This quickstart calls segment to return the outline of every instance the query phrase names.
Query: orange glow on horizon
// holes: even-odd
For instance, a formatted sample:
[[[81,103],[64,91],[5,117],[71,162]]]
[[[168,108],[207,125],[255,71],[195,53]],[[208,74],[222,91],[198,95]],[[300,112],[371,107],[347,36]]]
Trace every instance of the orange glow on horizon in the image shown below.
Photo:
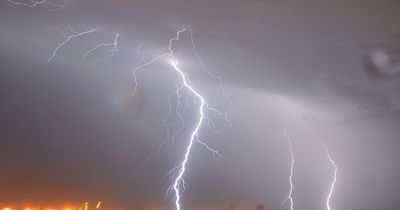
[[[97,205],[92,205],[94,206],[90,208],[89,202],[84,202],[83,205],[81,205],[77,207],[74,205],[65,205],[62,207],[38,206],[35,206],[29,205],[29,207],[26,207],[26,205],[23,209],[21,206],[19,207],[15,205],[10,205],[6,207],[1,207],[0,205],[0,210],[87,210],[91,209],[96,210],[100,210],[101,202],[97,202]]]

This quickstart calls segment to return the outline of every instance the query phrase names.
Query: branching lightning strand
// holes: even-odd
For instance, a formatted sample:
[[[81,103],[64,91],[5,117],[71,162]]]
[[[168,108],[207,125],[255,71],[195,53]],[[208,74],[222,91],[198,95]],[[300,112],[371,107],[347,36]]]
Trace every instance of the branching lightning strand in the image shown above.
[[[200,102],[198,111],[199,117],[195,126],[190,135],[189,141],[184,154],[182,162],[168,172],[173,176],[176,176],[172,184],[167,191],[167,195],[174,190],[175,194],[175,210],[181,210],[181,203],[180,205],[181,198],[180,193],[185,189],[185,182],[183,177],[186,170],[193,145],[196,142],[203,146],[215,155],[222,156],[218,151],[213,149],[204,142],[199,139],[199,133],[204,121],[208,121],[205,115],[205,110],[215,113],[227,119],[227,113],[220,112],[216,109],[208,105],[204,98],[198,90],[196,90],[185,73],[178,65],[178,59],[173,53],[172,46],[173,42],[179,40],[182,33],[183,33],[187,30],[184,28],[176,32],[175,36],[169,40],[168,52],[157,56],[149,61],[141,64],[134,68],[132,72],[133,74],[134,83],[133,96],[136,93],[138,84],[137,77],[137,73],[146,66],[150,65],[159,60],[166,58],[170,59],[170,63],[178,75],[179,76],[175,83],[176,89],[168,98],[169,108],[169,112],[164,120],[164,124],[167,128],[167,136],[156,152],[150,154],[146,162],[150,160],[151,157],[159,153],[170,136],[169,126],[167,121],[172,112],[173,111],[177,112],[179,120],[183,123],[183,117],[179,114],[180,110],[185,108],[180,102],[181,97],[180,92],[181,90],[186,89]],[[216,79],[221,82],[220,78],[215,76],[208,71],[197,52],[194,43],[192,31],[189,29],[192,46],[192,49],[197,59],[199,59],[204,71],[214,79]],[[178,103],[176,106],[175,110],[172,107],[171,100],[173,96],[176,96]],[[172,138],[175,138],[176,133],[174,133]],[[177,132],[181,131],[182,126]],[[225,89],[222,89],[225,95]]]
[[[97,61],[101,61],[112,57],[115,56],[118,51],[118,39],[120,34],[118,33],[117,32],[114,38],[114,41],[110,43],[102,43],[98,45],[97,45],[89,50],[83,55],[83,59],[86,59],[88,55],[89,55],[99,49],[102,48],[112,47],[109,55],[102,58],[99,58],[95,60]]]
[[[287,131],[285,127],[283,133],[284,133],[284,137],[287,139],[289,146],[290,157],[291,157],[290,163],[290,167],[289,184],[290,188],[287,196],[282,202],[280,208],[281,208],[286,201],[289,201],[290,205],[290,210],[294,210],[294,203],[292,195],[293,193],[293,185],[294,167],[295,162],[294,158],[294,154],[292,146],[292,141],[290,137],[287,133]]]
[[[334,174],[333,179],[331,183],[328,195],[326,199],[326,206],[327,210],[331,210],[330,203],[330,202],[333,192],[337,179],[337,174],[338,168],[335,162],[332,158],[326,145],[324,144],[322,144],[325,150],[327,156],[330,162],[334,169]]]
[[[53,28],[49,30],[54,30],[58,32],[60,35],[64,37],[64,41],[63,41],[57,45],[57,47],[53,49],[52,55],[48,58],[47,63],[50,63],[55,57],[58,51],[73,38],[74,38],[89,34],[94,32],[98,30],[97,29],[93,29],[81,32],[77,32],[73,30],[70,24],[68,22],[68,28],[71,34],[69,35],[64,34],[60,29],[56,28]]]
[[[56,4],[47,0],[37,1],[29,0],[30,3],[21,2],[17,1],[9,0],[5,0],[8,2],[15,5],[20,6],[28,7],[32,8],[37,6],[44,5],[50,10],[55,11],[61,10],[64,6],[65,8],[65,3],[63,0],[63,4]]]

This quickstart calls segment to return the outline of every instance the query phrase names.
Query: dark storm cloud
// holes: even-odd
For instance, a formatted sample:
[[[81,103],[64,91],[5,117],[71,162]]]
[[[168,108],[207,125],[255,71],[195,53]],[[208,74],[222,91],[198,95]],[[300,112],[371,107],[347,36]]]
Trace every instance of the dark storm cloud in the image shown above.
[[[184,207],[195,209],[223,209],[231,204],[252,207],[259,201],[271,209],[277,209],[287,193],[289,157],[287,143],[283,136],[283,126],[287,128],[293,139],[296,160],[294,197],[297,210],[323,209],[332,171],[319,141],[326,143],[339,167],[338,181],[332,201],[334,209],[353,210],[398,209],[399,202],[396,196],[399,173],[398,136],[400,96],[397,77],[385,76],[381,79],[371,81],[371,70],[375,77],[381,76],[374,60],[366,56],[378,49],[395,56],[398,43],[389,37],[398,31],[400,4],[396,1],[339,1],[325,2],[308,0],[300,1],[130,1],[85,0],[68,2],[67,6],[58,12],[52,12],[43,7],[31,8],[18,7],[5,2],[0,3],[1,86],[0,169],[0,204],[18,200],[52,202],[102,200],[106,204],[127,209],[146,207],[173,208],[169,199],[163,199],[170,180],[166,174],[181,159],[188,128],[177,139],[176,143],[143,167],[143,162],[165,135],[162,120],[167,110],[166,99],[173,87],[174,78],[161,62],[139,74],[140,90],[135,98],[129,98],[129,91],[132,87],[131,70],[140,60],[135,48],[142,43],[141,53],[148,59],[165,49],[168,40],[180,26],[185,26],[193,29],[199,53],[211,71],[221,76],[239,111],[232,114],[232,126],[217,121],[222,134],[216,135],[205,131],[201,134],[204,139],[224,154],[226,158],[214,158],[204,148],[196,147],[192,156],[190,169],[186,172],[187,188],[183,196]],[[193,76],[192,80],[215,106],[226,108],[227,104],[217,92],[215,82],[197,73],[199,67],[190,51],[188,35],[177,46],[185,60],[181,65]],[[100,42],[111,42],[116,32],[120,33],[120,50],[116,57],[100,63],[82,59],[83,53]],[[44,64],[62,37],[48,29],[55,27],[66,29],[68,22],[77,32],[97,28],[98,32],[72,41],[59,52],[52,63]],[[193,115],[188,114],[186,121],[189,127]],[[387,45],[375,45],[376,40]]]

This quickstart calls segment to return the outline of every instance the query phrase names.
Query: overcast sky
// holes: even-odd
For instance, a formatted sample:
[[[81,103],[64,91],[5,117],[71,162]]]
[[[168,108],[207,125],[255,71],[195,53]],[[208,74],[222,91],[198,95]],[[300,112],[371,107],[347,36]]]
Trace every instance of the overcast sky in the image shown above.
[[[182,194],[182,209],[227,209],[231,204],[239,208],[255,209],[257,203],[265,204],[267,210],[277,210],[289,191],[290,154],[288,142],[283,133],[285,127],[292,140],[295,160],[293,197],[296,210],[326,210],[326,199],[333,176],[333,169],[321,143],[325,144],[338,167],[337,182],[331,200],[333,210],[399,210],[400,144],[400,78],[397,71],[400,58],[400,2],[395,0],[347,0],[325,1],[309,0],[259,1],[227,0],[223,1],[151,0],[140,1],[118,0],[67,0],[61,10],[53,11],[40,4],[33,8],[0,1],[0,205],[27,203],[51,205],[103,201],[105,209],[135,209],[142,208],[173,209],[174,195],[164,196],[173,179],[166,174],[181,161],[192,129],[195,125],[199,103],[189,94],[187,108],[183,112],[185,126],[174,141],[168,140],[162,152],[143,165],[149,155],[156,150],[167,134],[163,122],[168,110],[168,96],[174,91],[177,75],[167,62],[159,61],[139,71],[137,92],[132,98],[133,82],[132,71],[135,66],[167,51],[168,42],[181,27],[192,29],[198,53],[210,72],[221,77],[234,108],[219,90],[218,82],[207,76],[193,53],[188,31],[173,45],[180,66],[209,104],[223,111],[236,110],[229,114],[231,124],[211,112],[206,114],[215,121],[215,132],[203,125],[199,137],[224,156],[216,157],[199,144],[195,143],[185,175],[186,189]],[[92,33],[71,39],[50,62],[46,62],[63,38],[55,29],[68,33],[68,23],[77,32],[97,29]],[[95,59],[108,55],[110,48],[101,48],[83,60],[84,53],[98,44],[112,42],[118,32],[118,51],[113,57],[99,61]],[[383,72],[386,68],[395,69],[390,73]],[[281,209],[290,209],[287,202]],[[179,130],[179,123],[172,130]]]

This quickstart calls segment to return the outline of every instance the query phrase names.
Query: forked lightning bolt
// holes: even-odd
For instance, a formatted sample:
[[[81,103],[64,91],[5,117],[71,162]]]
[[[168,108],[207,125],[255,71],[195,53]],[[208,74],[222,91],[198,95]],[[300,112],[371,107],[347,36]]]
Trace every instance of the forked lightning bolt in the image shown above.
[[[331,210],[330,203],[330,202],[333,192],[337,179],[337,174],[338,168],[335,162],[332,158],[326,145],[324,144],[322,144],[325,150],[327,156],[330,162],[334,169],[334,174],[333,179],[331,183],[328,195],[326,199],[326,206],[327,210]]]
[[[48,0],[44,0],[38,1],[29,0],[27,4],[27,2],[20,1],[6,0],[4,0],[12,4],[19,6],[29,7],[33,8],[34,7],[43,5],[47,7],[49,10],[56,11],[60,10],[65,6],[65,2],[61,0],[62,4],[57,4],[53,2]]]
[[[172,61],[172,64],[174,68],[180,75],[186,88],[187,88],[200,100],[199,113],[199,119],[197,124],[190,137],[189,144],[186,149],[186,150],[183,161],[180,165],[180,168],[177,176],[172,186],[175,192],[176,199],[175,203],[176,207],[177,210],[180,210],[180,185],[183,184],[183,177],[189,157],[194,140],[197,139],[198,141],[198,133],[201,126],[203,122],[204,116],[204,111],[205,101],[203,97],[189,84],[187,79],[185,75],[179,67],[176,61]]]
[[[186,29],[177,31],[176,36],[169,40],[168,52],[155,57],[155,58],[134,68],[133,72],[134,78],[134,86],[133,95],[135,95],[138,83],[137,80],[137,72],[147,66],[161,59],[168,59],[169,63],[178,75],[178,78],[175,82],[176,89],[168,98],[168,102],[170,107],[163,124],[167,127],[167,136],[156,152],[150,154],[147,160],[151,160],[151,157],[159,153],[170,137],[170,125],[167,121],[172,114],[172,97],[176,96],[178,104],[174,110],[182,124],[178,131],[173,133],[172,138],[173,142],[177,135],[183,128],[184,120],[180,113],[180,111],[184,108],[180,101],[181,96],[179,92],[185,89],[189,92],[200,102],[198,111],[199,117],[195,127],[192,131],[188,144],[186,148],[182,162],[177,166],[172,169],[169,173],[176,177],[173,183],[167,191],[167,195],[172,189],[175,193],[175,205],[177,210],[181,210],[180,199],[180,193],[184,187],[184,181],[183,176],[186,170],[193,144],[196,142],[203,146],[215,155],[222,156],[218,151],[213,149],[200,139],[198,133],[205,120],[208,122],[208,126],[212,129],[215,127],[211,120],[205,115],[205,111],[212,112],[220,116],[224,117],[227,122],[229,122],[228,113],[221,112],[209,105],[198,90],[193,86],[190,80],[184,72],[179,66],[177,57],[173,54],[172,45],[174,41],[178,41],[182,33],[186,31]],[[53,51],[52,55],[48,58],[48,62],[55,58],[58,51],[72,39],[78,37],[89,34],[96,31],[98,29],[93,29],[81,32],[75,32],[69,24],[67,25],[71,35],[66,35],[59,29],[54,29],[62,35],[64,39]],[[189,29],[192,48],[193,52],[201,64],[204,72],[213,79],[218,81],[220,91],[226,96],[233,108],[233,104],[226,92],[222,84],[222,80],[208,71],[204,63],[201,58],[197,53],[192,31]],[[100,59],[106,59],[115,55],[118,50],[118,38],[119,34],[115,35],[114,42],[110,43],[102,43],[88,50],[82,57],[85,58],[92,53],[102,47],[113,47],[109,56]],[[140,48],[141,44],[137,47]]]
[[[152,156],[158,154],[164,146],[170,137],[170,125],[167,121],[174,111],[182,125],[184,123],[183,118],[180,114],[180,110],[184,109],[180,101],[181,96],[180,93],[183,89],[187,90],[199,103],[198,110],[198,115],[199,115],[194,128],[191,132],[187,147],[186,147],[182,161],[179,165],[170,170],[169,174],[175,177],[173,182],[167,191],[167,196],[170,191],[175,191],[175,206],[176,210],[181,210],[181,203],[180,205],[181,198],[180,193],[184,188],[184,173],[185,173],[193,145],[197,142],[215,155],[220,155],[220,153],[210,147],[204,142],[199,139],[199,132],[205,121],[208,121],[210,126],[210,119],[206,117],[206,111],[215,113],[220,116],[223,116],[228,122],[228,113],[219,112],[218,110],[210,106],[209,105],[201,94],[193,85],[187,75],[179,66],[178,58],[174,55],[172,47],[174,41],[180,40],[181,34],[188,30],[184,29],[177,31],[175,36],[169,40],[168,52],[157,56],[151,60],[140,65],[133,69],[134,81],[134,86],[133,95],[136,92],[138,83],[137,80],[137,73],[145,67],[161,59],[167,59],[169,63],[178,76],[177,80],[175,80],[175,85],[176,89],[168,98],[169,109],[168,113],[164,119],[164,124],[167,128],[167,136],[157,150],[149,155],[146,162],[150,160]],[[227,95],[222,85],[222,80],[218,77],[209,72],[197,52],[193,37],[193,32],[189,30],[192,47],[193,52],[201,64],[204,71],[213,79],[218,81],[220,85],[220,89],[225,96]],[[175,96],[177,100],[177,104],[174,110],[171,101],[173,96]],[[172,134],[172,140],[181,131],[182,127],[180,127],[177,132]]]
[[[199,133],[205,123],[213,131],[215,131],[215,126],[211,119],[205,114],[213,113],[224,118],[229,124],[228,116],[229,112],[221,112],[209,105],[199,90],[194,86],[186,72],[180,68],[178,58],[173,51],[173,43],[180,40],[182,34],[188,31],[191,43],[193,53],[201,65],[202,69],[209,77],[218,82],[219,91],[225,96],[233,109],[232,111],[236,109],[222,84],[222,79],[209,71],[197,51],[192,30],[183,29],[177,31],[174,37],[170,38],[167,52],[159,55],[147,62],[142,63],[133,69],[134,83],[133,96],[136,92],[138,87],[137,73],[145,67],[154,63],[162,59],[166,59],[174,71],[177,75],[175,82],[175,91],[170,94],[167,101],[169,105],[168,112],[164,119],[164,125],[167,129],[166,136],[156,151],[150,154],[145,162],[148,162],[155,155],[159,154],[169,140],[174,143],[176,137],[184,129],[184,119],[181,112],[187,108],[189,96],[192,96],[197,103],[198,107],[197,111],[198,117],[195,122],[195,126],[191,132],[180,164],[170,170],[169,174],[173,177],[173,181],[166,193],[168,194],[173,191],[175,196],[175,210],[181,210],[181,193],[185,187],[184,175],[187,169],[191,152],[195,143],[205,147],[209,151],[215,155],[222,156],[219,152],[208,145],[199,138]],[[77,32],[73,30],[70,24],[67,24],[69,32],[65,33],[61,30],[57,28],[51,29],[58,32],[64,38],[53,50],[51,55],[47,61],[49,63],[55,58],[59,50],[67,44],[73,39],[95,32],[98,29],[92,29],[81,32]],[[288,201],[290,205],[290,210],[294,210],[293,187],[294,168],[295,163],[292,140],[288,134],[286,128],[283,129],[284,136],[287,140],[289,145],[290,159],[289,190],[288,194],[281,204],[281,208]],[[58,4],[50,0],[41,0],[37,1],[31,0],[20,1],[10,0],[4,0],[14,5],[33,8],[39,6],[44,6],[51,10],[56,11],[62,9],[65,5],[65,0],[60,0]],[[116,33],[113,42],[107,43],[101,43],[88,50],[83,56],[84,59],[99,49],[111,49],[110,53],[104,57],[96,59],[98,61],[107,59],[115,56],[118,51],[118,43],[119,33]],[[338,168],[335,162],[332,158],[326,145],[323,145],[327,156],[334,170],[333,177],[326,200],[326,209],[331,210],[330,203],[337,179]],[[186,91],[186,101],[185,105],[181,104],[182,91]],[[171,133],[172,126],[180,122],[180,127]],[[225,36],[227,34],[210,31],[212,34]],[[170,123],[171,116],[176,116],[178,120]],[[138,55],[142,46],[141,42],[136,51]],[[102,202],[97,202],[96,210],[100,208]],[[87,201],[83,206],[85,210],[89,208]],[[176,99],[175,110],[172,100]],[[144,60],[144,56],[141,56],[140,61]]]
[[[58,51],[66,44],[72,39],[78,37],[92,33],[96,31],[97,31],[97,29],[93,29],[81,32],[77,32],[73,30],[70,24],[68,24],[67,23],[70,34],[71,35],[66,35],[63,31],[57,28],[53,28],[49,30],[54,30],[58,32],[60,35],[64,37],[64,40],[60,43],[57,46],[53,51],[51,56],[48,58],[47,63],[51,62],[55,57]]]
[[[290,159],[290,166],[289,185],[289,191],[287,196],[283,201],[281,204],[280,208],[287,202],[285,201],[289,201],[290,205],[290,210],[294,210],[294,204],[292,195],[293,191],[293,184],[294,166],[295,162],[294,158],[294,154],[292,146],[292,141],[290,137],[287,133],[287,131],[285,127],[284,129],[284,136],[287,140],[289,145]]]

